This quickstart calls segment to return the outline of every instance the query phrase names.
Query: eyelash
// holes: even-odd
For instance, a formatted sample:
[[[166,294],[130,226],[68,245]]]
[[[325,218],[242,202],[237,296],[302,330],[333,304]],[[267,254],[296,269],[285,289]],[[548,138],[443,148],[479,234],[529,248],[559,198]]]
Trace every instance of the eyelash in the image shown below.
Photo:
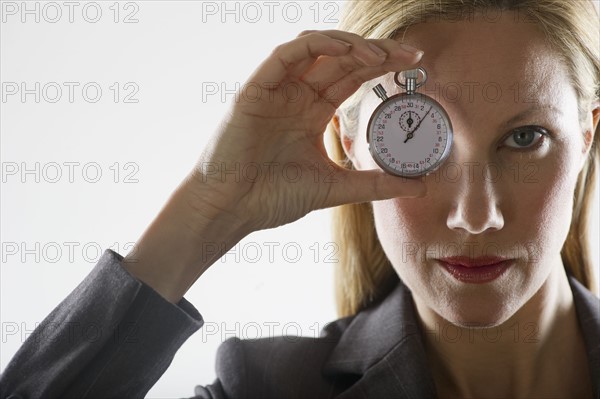
[[[506,136],[502,142],[504,142],[510,138],[518,131],[526,130],[527,131],[532,130],[536,133],[540,134],[536,143],[534,140],[534,144],[526,147],[518,147],[506,146],[513,151],[518,152],[525,152],[534,151],[538,149],[543,145],[550,136],[550,134],[548,130],[542,127],[533,125],[528,126],[523,126],[513,130],[510,134]]]

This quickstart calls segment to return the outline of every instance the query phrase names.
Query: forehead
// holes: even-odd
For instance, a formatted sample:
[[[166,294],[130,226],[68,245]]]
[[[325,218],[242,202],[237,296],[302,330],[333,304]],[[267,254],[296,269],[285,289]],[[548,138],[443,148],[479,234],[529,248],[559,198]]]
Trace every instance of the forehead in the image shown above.
[[[515,96],[533,98],[540,101],[549,101],[565,90],[565,85],[568,81],[564,65],[547,42],[544,33],[536,23],[519,17],[514,11],[498,11],[490,14],[475,14],[472,19],[457,21],[432,20],[409,27],[397,40],[410,44],[425,51],[425,55],[421,64],[427,71],[429,78],[427,88],[434,82],[442,86],[440,95],[455,98],[457,94],[453,92],[462,87],[463,91],[470,88],[473,102],[478,94],[484,99],[491,96],[496,97],[500,88],[502,92],[498,101],[514,102]],[[393,79],[393,75],[385,78]],[[488,93],[483,92],[484,87]]]

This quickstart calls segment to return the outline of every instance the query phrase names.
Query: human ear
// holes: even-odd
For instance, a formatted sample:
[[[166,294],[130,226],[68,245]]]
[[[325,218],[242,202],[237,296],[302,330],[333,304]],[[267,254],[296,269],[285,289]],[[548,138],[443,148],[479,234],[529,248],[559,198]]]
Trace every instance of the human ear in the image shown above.
[[[582,163],[581,162],[580,171],[581,171],[589,154],[595,135],[597,129],[600,121],[600,101],[596,100],[592,105],[591,116],[591,125],[586,124],[586,129],[584,133],[584,143]]]
[[[588,128],[584,133],[584,151],[586,155],[591,148],[594,139],[595,133],[598,127],[600,120],[600,99],[592,103],[592,107],[591,114],[592,124],[587,126]]]
[[[354,139],[348,135],[348,130],[344,123],[344,118],[339,116],[338,112],[337,110],[332,120],[333,122],[333,127],[336,134],[340,140],[342,147],[347,158],[356,166],[357,164],[354,151]]]
[[[597,129],[600,121],[600,100],[598,100],[593,103],[593,107],[594,107],[592,110],[593,120],[592,135],[591,140],[593,140],[593,136]]]

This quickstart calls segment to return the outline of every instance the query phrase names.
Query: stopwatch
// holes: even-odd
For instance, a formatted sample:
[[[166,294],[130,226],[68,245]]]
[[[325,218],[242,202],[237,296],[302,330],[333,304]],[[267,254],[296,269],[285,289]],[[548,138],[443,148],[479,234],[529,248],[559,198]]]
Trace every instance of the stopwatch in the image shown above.
[[[453,139],[453,133],[451,121],[447,113],[441,105],[431,97],[416,92],[416,89],[424,85],[427,79],[427,74],[424,68],[420,68],[396,73],[394,78],[395,83],[407,92],[388,97],[381,83],[372,89],[383,102],[373,111],[367,127],[367,140],[371,155],[377,164],[385,171],[391,174],[407,177],[414,177],[429,174],[441,166],[450,153]],[[405,84],[399,80],[400,75],[404,76]],[[422,80],[417,83],[419,72],[422,76]]]

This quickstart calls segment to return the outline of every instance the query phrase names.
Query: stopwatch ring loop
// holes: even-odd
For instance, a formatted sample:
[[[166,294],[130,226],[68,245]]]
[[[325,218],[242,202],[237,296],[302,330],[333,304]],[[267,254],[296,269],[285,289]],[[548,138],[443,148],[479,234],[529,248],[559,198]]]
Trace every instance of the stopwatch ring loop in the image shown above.
[[[420,67],[416,69],[418,70],[416,71],[421,72],[421,73],[423,77],[421,81],[418,83],[416,83],[415,88],[418,88],[424,85],[427,80],[427,73],[424,68]],[[406,89],[407,85],[404,83],[400,82],[399,77],[401,73],[406,71],[403,71],[395,73],[394,78],[395,83],[399,86]]]

